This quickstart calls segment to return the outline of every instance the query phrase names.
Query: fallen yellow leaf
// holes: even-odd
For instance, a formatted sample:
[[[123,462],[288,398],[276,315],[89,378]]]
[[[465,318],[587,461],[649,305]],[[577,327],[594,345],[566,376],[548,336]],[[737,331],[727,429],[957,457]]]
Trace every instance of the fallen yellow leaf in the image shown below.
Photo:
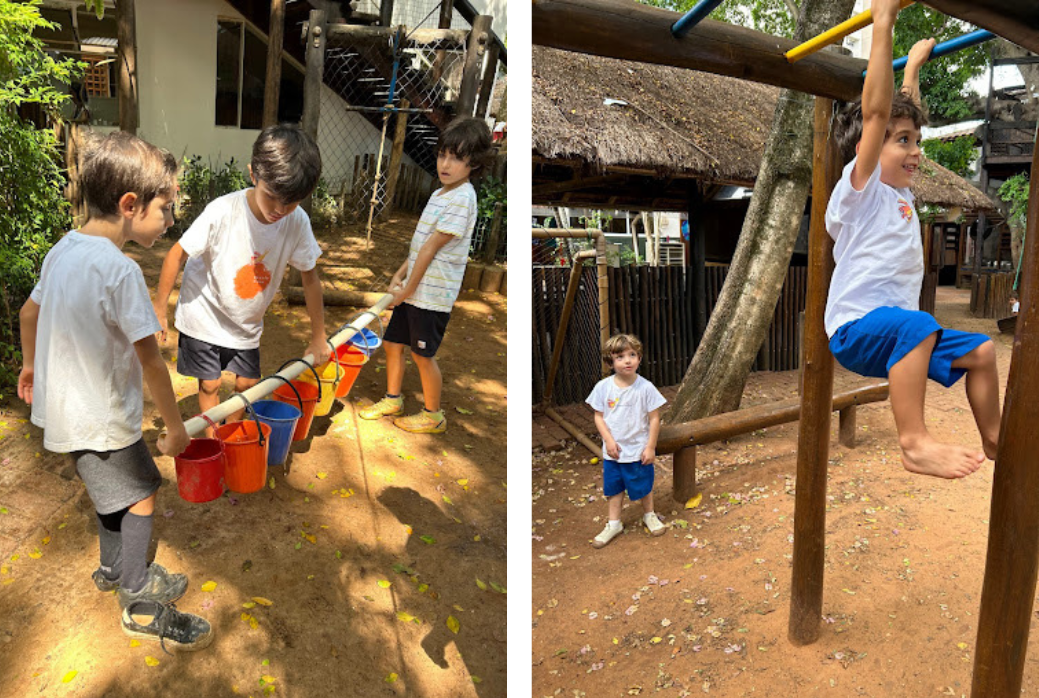
[[[145,662],[147,665],[152,667],[160,665],[160,661],[156,658],[152,656],[145,656]]]
[[[245,602],[242,604],[243,608],[250,609],[254,608],[257,604],[253,601],[248,601],[250,602]],[[247,614],[242,614],[245,615]],[[244,617],[243,620],[245,619]]]
[[[136,639],[131,639],[129,647],[134,648],[140,646],[140,641]]]
[[[448,628],[452,633],[457,634],[459,631],[459,621],[453,616],[449,616],[447,619],[446,624]]]
[[[416,617],[403,611],[401,611],[396,614],[398,619],[404,622],[413,622],[411,621],[419,622]]]
[[[76,676],[79,672],[76,670],[71,670],[64,675],[62,679],[62,683],[68,683],[72,681]]]
[[[216,589],[217,585],[216,581],[208,581],[203,583],[201,589],[205,592],[210,592]]]
[[[388,580],[378,580],[377,585],[383,588],[389,588],[392,584],[393,583]]]
[[[700,505],[702,498],[702,493],[699,493],[687,501],[684,508],[687,509],[693,509]]]
[[[327,473],[325,472],[318,472],[317,475],[318,478],[323,480],[323,479],[327,478]]]
[[[273,602],[267,598],[261,597],[252,597],[253,601],[262,606],[272,606]]]
[[[456,481],[459,485],[465,487],[468,483],[468,479],[463,478]]]
[[[487,590],[488,588],[487,584],[478,578],[475,579],[477,587],[482,590]]]
[[[388,683],[393,683],[398,680],[398,675],[395,673],[391,673],[385,677],[384,681]]]

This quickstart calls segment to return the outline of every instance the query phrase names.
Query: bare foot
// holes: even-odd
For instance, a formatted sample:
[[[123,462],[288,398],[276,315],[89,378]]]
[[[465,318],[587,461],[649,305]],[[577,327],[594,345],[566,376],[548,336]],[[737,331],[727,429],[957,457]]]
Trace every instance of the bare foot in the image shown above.
[[[978,470],[985,460],[985,454],[960,446],[942,443],[930,438],[919,440],[910,446],[902,448],[903,465],[908,471],[920,474],[951,479],[966,477]]]

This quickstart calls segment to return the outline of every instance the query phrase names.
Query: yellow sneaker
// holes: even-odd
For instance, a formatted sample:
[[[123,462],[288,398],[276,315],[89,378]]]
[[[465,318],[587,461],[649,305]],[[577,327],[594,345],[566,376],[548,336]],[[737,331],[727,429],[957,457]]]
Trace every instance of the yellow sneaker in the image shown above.
[[[447,421],[442,410],[437,412],[430,412],[423,410],[416,414],[405,417],[399,417],[393,420],[394,425],[406,431],[413,433],[431,433],[435,434],[445,432],[447,427]]]
[[[363,419],[368,420],[376,420],[386,416],[391,416],[398,415],[403,413],[403,401],[401,397],[392,398],[388,397],[383,397],[380,401],[369,406],[359,411],[358,416]]]

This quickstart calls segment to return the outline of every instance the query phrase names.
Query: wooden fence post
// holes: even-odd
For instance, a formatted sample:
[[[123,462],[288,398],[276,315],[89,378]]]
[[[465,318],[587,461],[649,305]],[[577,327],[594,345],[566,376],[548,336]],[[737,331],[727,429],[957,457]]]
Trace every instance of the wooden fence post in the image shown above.
[[[453,0],[441,0],[438,24],[438,28],[442,29],[446,29],[450,28],[452,20]],[[432,69],[432,79],[434,83],[440,82],[443,72],[444,64],[446,60],[446,51],[439,48],[436,52]]]
[[[841,171],[837,146],[830,129],[833,99],[815,97],[813,173],[809,252],[809,283],[805,313],[805,336],[802,365],[803,392],[798,447],[791,602],[788,632],[790,641],[796,645],[810,644],[818,639],[821,616],[825,554],[825,500],[834,366],[824,327],[824,312],[829,283],[833,268],[832,243],[825,229],[825,211],[829,196]]]
[[[697,450],[696,446],[689,446],[675,452],[673,458],[673,498],[678,505],[682,506],[696,494],[696,460]]]
[[[264,98],[264,108],[262,120],[262,126],[266,127],[277,124],[278,107],[280,87],[283,40],[284,32],[285,0],[271,0],[270,20]]]
[[[301,124],[304,131],[317,141],[320,116],[320,104],[323,81],[323,69],[326,35],[325,27],[326,17],[324,10],[310,10],[307,28],[305,52],[306,57],[303,110]],[[290,266],[289,271],[285,278],[285,283],[290,286],[297,286],[302,283],[300,271]],[[312,213],[312,204],[313,198],[311,194],[301,203],[308,215]]]
[[[134,0],[119,0],[116,4],[117,39],[117,57],[119,73],[118,86],[119,128],[127,133],[136,134],[138,123],[138,85],[136,69],[136,52],[135,7]]]
[[[500,232],[503,215],[503,206],[502,202],[496,202],[494,208],[494,212],[490,230],[485,245],[481,262],[486,265],[494,264],[495,260],[500,238]]]
[[[839,411],[839,443],[848,448],[854,448],[856,444],[856,407],[852,406]]]
[[[490,41],[490,30],[493,18],[488,15],[477,15],[474,20],[467,44],[466,53],[458,99],[456,105],[456,113],[461,116],[473,116],[479,89],[483,59]]]
[[[498,53],[498,48],[496,44],[491,43],[487,50],[487,56],[485,68],[481,83],[479,89],[479,96],[476,108],[476,116],[483,118],[487,111],[493,95],[493,91],[496,80]]]
[[[408,116],[407,110],[410,106],[410,102],[406,99],[402,99],[399,108],[396,113],[395,131],[390,156],[386,183],[385,188],[386,201],[379,215],[380,220],[389,216],[393,209],[400,175],[404,149]]]

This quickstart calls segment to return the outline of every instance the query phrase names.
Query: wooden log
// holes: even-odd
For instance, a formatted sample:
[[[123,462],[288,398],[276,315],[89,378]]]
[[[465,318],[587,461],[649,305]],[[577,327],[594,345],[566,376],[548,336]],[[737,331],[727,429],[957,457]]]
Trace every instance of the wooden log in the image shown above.
[[[495,203],[493,216],[490,229],[483,252],[482,261],[486,266],[495,263],[500,240],[500,234],[504,208],[503,203],[499,201]]]
[[[264,97],[262,125],[266,127],[277,124],[278,107],[280,88],[285,10],[285,0],[271,0],[270,19]]]
[[[483,268],[477,264],[469,264],[466,268],[462,284],[462,290],[475,290],[479,288],[480,280],[482,276]]]
[[[532,35],[535,44],[608,57],[694,69],[778,86],[851,102],[860,96],[863,82],[861,74],[867,61],[827,52],[819,52],[790,65],[783,54],[796,46],[797,42],[709,19],[701,22],[683,39],[673,39],[669,28],[680,17],[679,13],[625,0],[535,0],[532,7]]]
[[[601,457],[603,452],[601,447],[597,445],[582,432],[560,415],[557,411],[550,407],[546,407],[544,411],[546,415],[555,421],[565,430],[569,433],[591,452],[596,457]]]
[[[809,237],[809,287],[806,302],[805,337],[802,375],[803,379],[802,414],[799,426],[792,582],[788,637],[794,645],[806,645],[818,640],[821,615],[825,554],[825,505],[834,364],[824,327],[824,313],[830,278],[833,270],[832,241],[825,229],[825,212],[830,193],[838,180],[841,171],[838,147],[829,127],[834,104],[831,100],[817,97],[815,101],[812,201]]]
[[[442,0],[440,4],[440,11],[438,21],[438,28],[442,29],[446,29],[450,28],[452,20],[453,4],[452,0]],[[446,51],[439,47],[436,52],[431,73],[432,80],[434,84],[439,82],[442,76],[444,66],[446,59]]]
[[[986,567],[981,597],[971,694],[972,698],[1009,698],[1021,695],[1039,562],[1039,468],[1035,468],[1035,455],[1039,450],[1039,431],[1035,427],[1035,405],[1039,397],[1039,279],[1036,272],[1039,259],[1039,177],[1033,176],[1030,183],[1024,256],[1022,267],[1020,309],[1007,384],[996,463],[994,468]],[[1039,146],[1033,149],[1032,172],[1039,172]]]
[[[481,118],[488,113],[490,102],[493,95],[493,91],[496,80],[498,53],[498,47],[492,42],[487,49],[484,71],[479,86],[479,93],[476,108],[476,115]]]
[[[610,317],[608,304],[609,290],[608,280],[606,272],[607,267],[606,256],[606,243],[605,236],[600,233],[595,242],[596,258],[597,295],[599,314],[598,318],[599,324],[599,346],[600,350],[604,347],[610,335]],[[608,375],[609,370],[604,361],[601,365],[601,375]]]
[[[856,444],[856,408],[854,405],[839,411],[839,436],[838,440],[840,444],[848,448],[854,448]]]
[[[553,349],[553,353],[548,373],[545,401],[550,399],[560,362],[570,320],[579,285],[581,273],[583,266],[583,259],[588,256],[583,252],[574,255],[573,265],[559,322]]]
[[[490,30],[493,18],[488,15],[478,15],[473,23],[468,41],[456,109],[457,114],[463,116],[473,116],[477,100],[484,56],[490,41]]]
[[[481,276],[479,291],[487,293],[498,293],[504,273],[503,268],[493,265],[484,265]]]
[[[337,48],[355,47],[360,44],[385,46],[388,52],[398,28],[394,26],[380,26],[376,27],[352,24],[328,24],[328,41],[330,46]],[[457,48],[465,45],[468,33],[465,29],[435,28],[423,28],[409,29],[405,28],[405,39],[400,46],[407,48],[430,45],[447,46]]]
[[[324,305],[331,306],[370,307],[385,294],[325,288],[323,292]],[[296,286],[284,286],[281,290],[288,303],[295,305],[305,305],[305,299],[302,287]]]
[[[696,472],[697,450],[695,446],[690,446],[675,451],[673,459],[673,482],[672,495],[677,505],[683,505],[696,495]]]
[[[379,11],[379,24],[383,27],[390,27],[393,20],[394,0],[380,0]]]
[[[117,41],[118,88],[119,129],[128,133],[136,134],[138,123],[138,82],[136,70],[136,55],[135,0],[119,0],[116,5]]]
[[[380,220],[388,217],[393,210],[398,188],[398,182],[400,177],[406,136],[406,130],[408,115],[407,111],[397,111],[395,117],[395,127],[385,188],[386,201],[379,215]],[[401,99],[400,109],[405,110],[410,107],[410,102],[406,99]]]
[[[499,293],[503,296],[507,295],[506,289],[507,285],[507,269],[502,271],[501,283],[499,289]]]
[[[317,142],[320,113],[321,92],[323,84],[323,69],[325,53],[326,31],[326,16],[324,10],[311,10],[305,36],[305,70],[303,104],[303,110],[301,118],[301,128]],[[312,213],[313,195],[308,195],[301,204],[308,215]],[[291,269],[286,280],[292,285],[297,285],[300,281],[297,273]]]

